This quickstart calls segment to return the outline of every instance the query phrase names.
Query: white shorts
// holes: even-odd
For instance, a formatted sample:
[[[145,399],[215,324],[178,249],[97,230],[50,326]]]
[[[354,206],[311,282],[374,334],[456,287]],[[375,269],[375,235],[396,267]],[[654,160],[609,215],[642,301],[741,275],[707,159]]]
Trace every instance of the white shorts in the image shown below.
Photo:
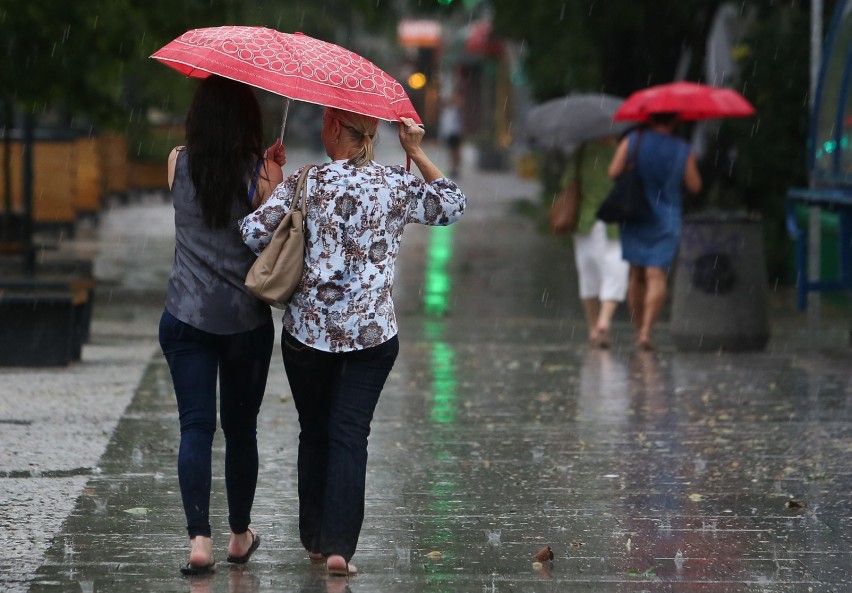
[[[576,267],[578,274],[579,293],[581,299],[597,298],[602,301],[624,301],[627,291],[629,264],[623,260],[620,241],[606,238],[606,224],[597,220],[588,235],[573,234]]]

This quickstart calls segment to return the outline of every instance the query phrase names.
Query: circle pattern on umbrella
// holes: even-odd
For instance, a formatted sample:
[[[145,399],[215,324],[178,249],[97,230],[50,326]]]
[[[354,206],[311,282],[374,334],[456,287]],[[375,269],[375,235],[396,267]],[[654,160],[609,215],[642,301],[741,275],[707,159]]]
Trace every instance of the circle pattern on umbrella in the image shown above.
[[[418,124],[422,122],[401,84],[370,61],[347,49],[300,33],[290,34],[263,27],[239,26],[224,26],[190,30],[155,52],[151,57],[190,77],[203,78],[212,75],[222,76],[293,99],[345,110],[390,121],[398,121],[404,117],[412,118]]]
[[[385,73],[368,60],[337,45],[319,40],[300,33],[289,34],[269,29],[233,26],[190,30],[177,39],[187,45],[207,48],[272,73],[300,76],[314,80],[365,92],[376,92],[390,99],[408,97],[400,83]]]

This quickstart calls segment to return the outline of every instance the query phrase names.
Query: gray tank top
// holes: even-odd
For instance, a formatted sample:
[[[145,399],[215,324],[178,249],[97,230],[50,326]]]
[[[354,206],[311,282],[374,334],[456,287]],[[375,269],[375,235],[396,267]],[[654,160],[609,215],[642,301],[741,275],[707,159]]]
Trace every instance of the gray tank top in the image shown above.
[[[251,211],[247,194],[245,203],[233,202],[230,223],[224,229],[211,229],[204,223],[200,205],[195,198],[195,189],[189,174],[189,160],[187,151],[182,149],[177,156],[174,179],[171,192],[175,213],[176,242],[173,266],[169,278],[165,308],[176,318],[198,329],[215,334],[230,334],[253,330],[271,320],[271,308],[248,293],[244,284],[245,276],[256,257],[243,242],[238,227],[238,220]]]

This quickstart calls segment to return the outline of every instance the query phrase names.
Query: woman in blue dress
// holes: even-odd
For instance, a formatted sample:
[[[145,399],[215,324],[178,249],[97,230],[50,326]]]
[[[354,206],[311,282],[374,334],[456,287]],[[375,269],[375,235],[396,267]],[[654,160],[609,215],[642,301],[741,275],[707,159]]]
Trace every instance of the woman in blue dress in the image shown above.
[[[647,127],[631,133],[620,142],[607,173],[614,179],[624,171],[629,157],[635,159],[651,209],[650,216],[640,222],[625,223],[621,230],[622,258],[630,264],[627,301],[637,333],[636,344],[640,350],[653,350],[652,331],[666,298],[667,272],[679,244],[681,228],[681,187],[692,193],[700,192],[702,184],[695,156],[685,141],[672,135],[678,119],[675,113],[660,113],[650,115]],[[633,156],[638,141],[638,154]]]

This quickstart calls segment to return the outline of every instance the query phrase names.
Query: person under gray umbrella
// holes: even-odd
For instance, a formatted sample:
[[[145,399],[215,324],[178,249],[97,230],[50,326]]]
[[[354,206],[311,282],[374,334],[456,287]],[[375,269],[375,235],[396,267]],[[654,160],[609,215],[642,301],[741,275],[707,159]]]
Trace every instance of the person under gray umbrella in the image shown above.
[[[612,186],[607,174],[607,167],[615,151],[616,138],[631,125],[612,121],[612,116],[624,101],[620,98],[599,94],[576,94],[547,102],[531,110],[527,119],[527,138],[533,146],[558,153],[571,159],[561,171],[560,187],[565,188],[574,183],[578,186],[580,202],[576,225],[571,231],[578,278],[578,288],[588,328],[588,337],[591,347],[608,348],[611,344],[611,324],[619,303],[625,300],[627,290],[628,266],[623,260],[617,226],[606,224],[596,218],[596,211]]]

